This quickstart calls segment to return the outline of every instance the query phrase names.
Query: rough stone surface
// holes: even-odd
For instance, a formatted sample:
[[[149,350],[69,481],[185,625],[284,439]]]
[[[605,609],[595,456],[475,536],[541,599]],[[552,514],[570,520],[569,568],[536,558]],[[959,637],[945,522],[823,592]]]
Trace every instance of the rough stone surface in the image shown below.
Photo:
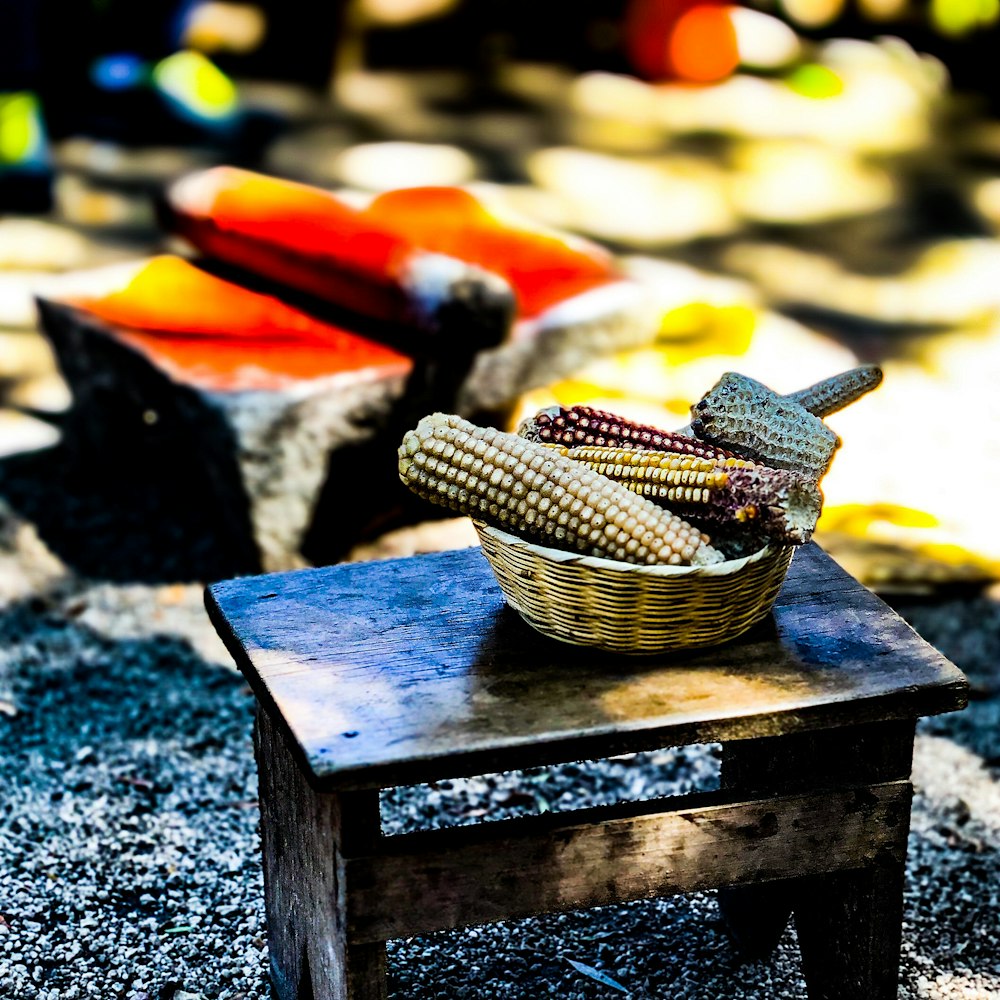
[[[337,449],[362,444],[372,437],[374,427],[384,425],[404,392],[405,378],[347,385],[332,379],[330,389],[309,392],[216,394],[213,402],[226,413],[234,432],[236,458],[248,500],[253,531],[264,571],[278,571],[308,565],[301,553],[304,540],[314,517],[317,498],[327,474],[330,456]]]

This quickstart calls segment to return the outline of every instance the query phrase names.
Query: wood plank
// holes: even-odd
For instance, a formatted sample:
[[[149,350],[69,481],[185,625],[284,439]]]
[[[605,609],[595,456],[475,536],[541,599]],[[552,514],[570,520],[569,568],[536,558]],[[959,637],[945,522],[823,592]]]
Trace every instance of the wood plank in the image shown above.
[[[841,784],[873,783],[910,778],[915,730],[914,721],[910,719],[839,727],[835,729],[803,732],[763,739],[730,741],[723,746],[721,775],[723,788],[742,793],[745,797],[811,790]]]
[[[903,855],[880,855],[876,867],[801,879],[786,887],[786,898],[791,898],[810,1000],[895,1000],[898,980],[905,871],[905,842]],[[856,733],[839,732],[799,735],[776,741],[765,741],[747,746],[733,777],[765,787],[788,781],[886,780],[910,774],[915,727],[911,721],[875,727],[860,727]],[[767,744],[786,744],[787,754],[765,753]],[[910,814],[903,817],[908,828]]]
[[[304,762],[319,783],[331,788],[376,787],[698,742],[744,740],[836,726],[909,718],[962,708],[967,684],[959,671],[886,606],[811,544],[798,551],[772,616],[741,639],[693,654],[632,658],[567,646],[538,635],[508,609],[481,552],[470,549],[378,563],[345,565],[222,582],[208,589],[207,605],[218,630],[261,701],[279,710]]]
[[[629,803],[607,808],[607,819],[590,810],[386,838],[375,855],[345,861],[349,937],[352,942],[365,942],[526,915],[840,870],[872,864],[876,859],[904,854],[911,794],[908,781],[756,801],[719,804],[685,804],[664,813],[662,803]]]
[[[911,719],[745,741],[730,741],[722,747],[721,787],[726,791],[743,797],[777,795],[832,786],[908,779],[911,770],[915,723]],[[742,958],[752,960],[769,956],[782,936],[797,897],[802,898],[801,884],[796,879],[720,889],[717,899],[726,927]]]
[[[288,751],[282,731],[273,726],[266,713],[258,712],[255,736],[260,787],[262,847],[271,980],[277,1000],[384,1000],[386,993],[385,942],[348,943],[343,907],[344,877],[340,852],[342,847],[374,849],[380,835],[378,791],[341,794],[313,792]]]
[[[812,879],[804,879],[799,885],[795,903],[795,918],[809,1000],[894,1000],[897,996],[903,913],[904,864],[895,861],[862,870],[835,873]]]
[[[722,745],[721,788],[739,794],[777,794],[801,788],[815,788],[816,784],[801,773],[804,757],[795,745],[814,736],[835,738],[849,727],[842,729],[745,741],[730,741]],[[752,961],[769,958],[780,940],[791,916],[792,900],[788,881],[777,880],[769,883],[719,888],[716,899],[723,922],[741,960]],[[782,758],[788,758],[788,771],[780,766]]]

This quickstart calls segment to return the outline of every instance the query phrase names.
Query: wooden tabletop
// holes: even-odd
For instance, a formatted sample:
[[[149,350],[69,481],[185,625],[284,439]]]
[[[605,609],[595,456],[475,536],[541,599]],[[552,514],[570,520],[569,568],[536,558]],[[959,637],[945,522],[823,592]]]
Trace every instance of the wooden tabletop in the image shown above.
[[[945,712],[964,706],[967,686],[963,675],[884,604],[812,544],[799,549],[771,616],[737,641],[695,653],[636,658],[567,646],[539,635],[506,606],[486,560],[477,548],[382,562],[349,564],[221,582],[207,589],[206,602],[213,621],[258,698],[273,715],[275,707],[319,785],[330,788],[380,787],[676,745],[747,738]]]

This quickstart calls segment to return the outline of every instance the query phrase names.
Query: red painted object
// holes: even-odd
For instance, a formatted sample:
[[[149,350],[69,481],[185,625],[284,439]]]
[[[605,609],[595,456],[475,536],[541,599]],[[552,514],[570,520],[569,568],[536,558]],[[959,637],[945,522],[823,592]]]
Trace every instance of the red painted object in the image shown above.
[[[474,263],[498,274],[509,282],[517,299],[519,319],[536,316],[550,306],[592,288],[618,280],[610,256],[600,248],[581,239],[499,218],[471,193],[460,188],[428,187],[394,190],[378,196],[363,214],[369,221],[399,233],[418,247]]]
[[[531,318],[554,304],[592,288],[618,280],[610,255],[589,242],[499,217],[471,193],[459,188],[434,187],[401,189],[380,195],[364,208],[355,208],[334,194],[309,186],[225,166],[187,176],[167,194],[174,228],[206,254],[368,316],[383,320],[411,322],[414,315],[465,279],[481,277],[484,271],[504,279],[517,299],[518,318]]]

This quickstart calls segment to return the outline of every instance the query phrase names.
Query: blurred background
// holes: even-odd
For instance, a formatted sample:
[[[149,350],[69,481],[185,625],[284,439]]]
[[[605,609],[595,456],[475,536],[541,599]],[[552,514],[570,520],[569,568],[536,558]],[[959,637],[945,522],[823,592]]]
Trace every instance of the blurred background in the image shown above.
[[[864,361],[883,364],[886,379],[879,390],[829,421],[845,442],[824,485],[826,504],[818,539],[851,570],[879,590],[917,592],[981,586],[1000,575],[1000,521],[993,515],[1000,453],[1000,96],[995,66],[1000,0],[787,0],[736,5],[698,0],[583,0],[570,6],[509,0],[390,0],[229,2],[0,0],[0,493],[21,510],[72,418],[72,400],[38,325],[34,296],[57,297],[95,266],[141,258],[174,246],[157,223],[156,204],[166,184],[197,168],[225,162],[333,189],[372,192],[418,185],[464,185],[539,223],[580,234],[605,246],[655,298],[659,327],[648,345],[619,355],[584,360],[573,376],[524,395],[515,417],[552,402],[591,404],[669,428],[687,423],[689,407],[727,370],[740,370],[785,393]]]

